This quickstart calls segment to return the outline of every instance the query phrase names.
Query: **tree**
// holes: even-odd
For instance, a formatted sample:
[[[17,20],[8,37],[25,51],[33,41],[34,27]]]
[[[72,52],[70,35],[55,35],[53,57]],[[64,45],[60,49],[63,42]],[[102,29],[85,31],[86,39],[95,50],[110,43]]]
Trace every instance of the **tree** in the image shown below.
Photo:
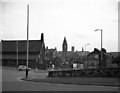
[[[62,62],[60,58],[58,57],[54,57],[56,58],[53,58],[52,62],[55,66],[56,67],[60,67],[60,65]]]

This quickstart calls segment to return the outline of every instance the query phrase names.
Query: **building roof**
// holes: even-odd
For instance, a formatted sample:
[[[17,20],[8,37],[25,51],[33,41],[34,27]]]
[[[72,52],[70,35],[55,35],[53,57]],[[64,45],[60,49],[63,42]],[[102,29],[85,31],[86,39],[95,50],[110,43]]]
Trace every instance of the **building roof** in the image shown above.
[[[2,52],[16,52],[17,50],[17,40],[2,40]],[[29,52],[36,52],[40,51],[42,43],[41,40],[29,40]],[[18,40],[18,52],[26,52],[27,50],[27,40]]]
[[[110,52],[111,55],[115,57],[119,56],[120,54],[120,52]]]
[[[17,43],[18,45],[18,53],[19,51],[18,55],[18,59],[22,60],[26,60],[27,58],[27,53],[26,55],[27,51],[27,40],[2,40],[2,59],[7,59],[5,60],[9,59],[13,59],[11,60],[15,59],[13,60],[17,59]],[[36,59],[38,56],[41,50],[42,45],[42,41],[40,40],[29,40],[29,60],[36,60]]]
[[[2,59],[9,60],[9,59],[13,60],[17,60],[17,55],[6,55],[2,56]],[[26,60],[27,59],[27,55],[18,55],[18,60]],[[37,55],[29,55],[29,60],[37,60],[35,59],[39,56]]]

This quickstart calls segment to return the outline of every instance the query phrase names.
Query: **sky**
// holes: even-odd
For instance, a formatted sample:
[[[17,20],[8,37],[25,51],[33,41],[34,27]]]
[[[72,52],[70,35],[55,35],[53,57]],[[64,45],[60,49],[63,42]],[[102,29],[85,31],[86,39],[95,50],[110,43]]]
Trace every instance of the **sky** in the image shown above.
[[[0,5],[0,18],[2,21],[0,24],[0,39],[5,40],[26,40],[27,38],[27,6],[29,3],[29,11],[30,9],[29,18],[29,39],[32,40],[40,40],[41,36],[41,33],[44,33],[45,46],[48,46],[48,48],[54,48],[56,47],[58,51],[62,51],[62,45],[64,37],[66,37],[67,42],[68,46],[68,51],[70,51],[72,46],[74,46],[76,51],[81,51],[83,46],[84,50],[85,48],[85,44],[90,44],[86,46],[86,51],[93,51],[95,47],[96,48],[100,49],[101,47],[101,32],[100,30],[95,32],[94,30],[98,29],[102,29],[103,31],[103,48],[104,48],[109,52],[114,52],[118,51],[118,1],[120,0],[28,0],[1,0]]]

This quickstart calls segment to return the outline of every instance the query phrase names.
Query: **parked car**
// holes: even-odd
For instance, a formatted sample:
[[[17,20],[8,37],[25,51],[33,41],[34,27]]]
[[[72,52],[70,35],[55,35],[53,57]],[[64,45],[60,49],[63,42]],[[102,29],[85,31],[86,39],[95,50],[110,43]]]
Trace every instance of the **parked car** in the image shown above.
[[[24,70],[25,71],[27,67],[24,65],[20,65],[18,68],[19,72],[20,71]],[[28,68],[29,71],[31,68]]]

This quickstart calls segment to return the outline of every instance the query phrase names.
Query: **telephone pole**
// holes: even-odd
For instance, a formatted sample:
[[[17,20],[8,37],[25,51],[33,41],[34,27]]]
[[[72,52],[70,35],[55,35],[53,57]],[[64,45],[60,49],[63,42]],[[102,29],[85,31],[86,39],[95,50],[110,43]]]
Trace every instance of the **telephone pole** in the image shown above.
[[[16,66],[18,70],[18,39],[16,42],[16,54],[17,52],[16,56],[17,54],[16,60],[16,64],[17,62]]]
[[[29,57],[29,5],[27,5],[27,59],[26,68],[27,66],[26,71],[26,79],[28,76],[28,63],[29,59],[28,61]]]

